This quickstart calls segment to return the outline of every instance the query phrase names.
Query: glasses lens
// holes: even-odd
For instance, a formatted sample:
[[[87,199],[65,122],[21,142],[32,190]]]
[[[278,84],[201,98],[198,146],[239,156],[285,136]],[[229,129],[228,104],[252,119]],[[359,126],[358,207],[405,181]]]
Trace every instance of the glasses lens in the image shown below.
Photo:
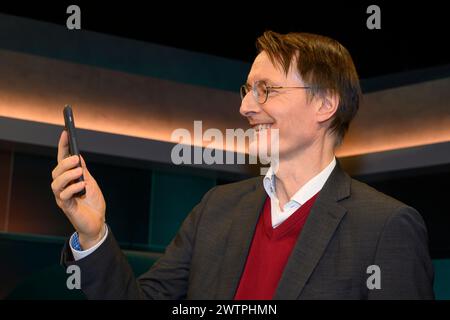
[[[240,87],[240,92],[241,100],[243,100],[247,94],[249,90],[247,84],[245,84]]]
[[[265,82],[263,81],[258,81],[254,83],[253,93],[257,102],[263,104],[261,103],[265,103],[267,99],[267,87]]]

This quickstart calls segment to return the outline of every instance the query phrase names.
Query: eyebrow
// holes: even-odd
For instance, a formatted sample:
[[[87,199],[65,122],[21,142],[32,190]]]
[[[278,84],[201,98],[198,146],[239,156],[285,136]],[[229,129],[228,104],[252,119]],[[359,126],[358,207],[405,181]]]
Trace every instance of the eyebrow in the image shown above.
[[[257,81],[263,81],[270,85],[279,85],[276,82],[270,79],[266,78],[260,78],[254,81],[253,82],[253,83]],[[250,85],[249,79],[248,78],[246,84],[249,85]]]

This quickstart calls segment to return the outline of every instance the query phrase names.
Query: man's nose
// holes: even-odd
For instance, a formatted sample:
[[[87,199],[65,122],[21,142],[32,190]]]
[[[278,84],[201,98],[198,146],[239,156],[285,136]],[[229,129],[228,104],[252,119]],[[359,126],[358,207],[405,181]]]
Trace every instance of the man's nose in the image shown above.
[[[256,102],[251,93],[252,92],[248,92],[244,98],[242,99],[240,108],[240,112],[242,116],[247,117],[257,113],[261,110],[260,106]]]

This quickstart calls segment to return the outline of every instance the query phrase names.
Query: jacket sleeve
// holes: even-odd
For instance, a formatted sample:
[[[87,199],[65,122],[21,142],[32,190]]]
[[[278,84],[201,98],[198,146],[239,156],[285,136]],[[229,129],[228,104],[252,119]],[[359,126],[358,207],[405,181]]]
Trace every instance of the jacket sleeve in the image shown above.
[[[378,242],[374,262],[380,269],[380,288],[369,290],[368,299],[434,299],[433,286],[433,281],[434,275],[432,263],[429,255],[427,231],[425,224],[420,214],[415,209],[405,206],[396,210],[387,220]]]
[[[197,226],[203,210],[210,196],[215,188],[207,192],[200,203],[192,210],[184,221],[176,236],[167,247],[164,255],[145,273],[140,278],[136,279],[128,262],[111,231],[103,244],[90,255],[75,262],[67,240],[62,252],[61,261],[63,266],[78,265],[81,271],[81,289],[88,299],[183,299],[187,293],[192,251],[194,245]]]

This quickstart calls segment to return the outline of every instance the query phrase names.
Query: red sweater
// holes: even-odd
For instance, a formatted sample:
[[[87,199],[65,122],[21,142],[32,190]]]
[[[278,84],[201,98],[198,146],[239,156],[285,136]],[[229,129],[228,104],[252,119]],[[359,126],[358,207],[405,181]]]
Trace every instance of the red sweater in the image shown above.
[[[286,264],[312,206],[318,194],[316,194],[305,203],[281,224],[274,229],[271,222],[271,205],[269,196],[265,202],[262,213],[258,222],[244,270],[235,297],[236,300],[263,299],[272,299]]]

